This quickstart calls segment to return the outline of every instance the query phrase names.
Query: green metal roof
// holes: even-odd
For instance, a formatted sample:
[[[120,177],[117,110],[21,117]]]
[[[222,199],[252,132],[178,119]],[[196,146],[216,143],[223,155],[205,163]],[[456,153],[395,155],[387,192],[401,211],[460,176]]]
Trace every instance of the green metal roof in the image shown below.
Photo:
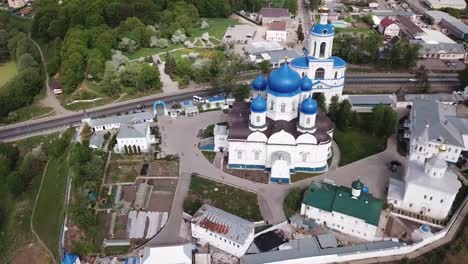
[[[367,223],[378,226],[381,211],[384,203],[383,200],[375,198],[371,194],[362,192],[357,199],[352,198],[351,189],[343,186],[337,186],[325,183],[313,182],[304,194],[303,203],[307,204],[307,205],[331,212],[338,212],[364,220]]]

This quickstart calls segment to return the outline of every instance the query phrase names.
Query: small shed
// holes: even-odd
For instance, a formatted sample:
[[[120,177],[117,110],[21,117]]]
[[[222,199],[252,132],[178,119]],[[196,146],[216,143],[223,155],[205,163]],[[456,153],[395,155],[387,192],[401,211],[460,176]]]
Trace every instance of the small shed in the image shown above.
[[[57,79],[55,78],[51,81],[50,85],[50,89],[54,92],[54,94],[58,95],[63,93],[61,82]]]

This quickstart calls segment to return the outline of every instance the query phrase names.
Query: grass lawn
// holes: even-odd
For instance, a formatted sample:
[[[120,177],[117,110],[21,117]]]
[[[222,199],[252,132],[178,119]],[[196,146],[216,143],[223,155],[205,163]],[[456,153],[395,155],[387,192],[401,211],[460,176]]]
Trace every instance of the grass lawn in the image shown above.
[[[14,61],[10,61],[5,63],[0,63],[0,88],[17,74],[17,71],[16,64]]]
[[[183,48],[183,49],[175,51],[170,53],[171,55],[172,56],[177,59],[181,57],[183,55],[187,55],[192,52],[197,53],[199,57],[208,58],[213,56],[214,54],[219,53],[224,53],[214,48],[213,49],[197,48],[190,49],[188,48]],[[160,56],[161,60],[165,61],[166,57],[166,54],[162,54],[164,55]]]
[[[216,155],[216,152],[206,151],[202,151],[202,153],[205,157],[206,158],[211,162],[209,163],[213,163],[214,160]]]
[[[360,34],[365,35],[377,34],[378,33],[374,30],[370,28],[353,28],[349,27],[351,28],[335,28],[335,31],[337,35],[342,34],[349,34],[356,35]]]
[[[107,172],[107,179],[111,179],[112,184],[113,183],[124,182],[134,182],[136,178],[139,174],[141,166],[142,161],[120,161],[118,162],[112,162],[109,166]]]
[[[189,214],[193,215],[203,203],[206,203],[251,221],[257,221],[262,220],[262,218],[258,204],[256,194],[213,181],[197,176],[192,176],[189,192],[184,203],[184,211]]]
[[[314,177],[323,174],[321,173],[312,173],[298,172],[296,173],[291,175],[291,182],[301,181],[302,180]]]
[[[335,130],[334,135],[334,139],[340,148],[341,154],[340,166],[342,166],[365,158],[378,153],[384,151],[386,147],[386,139],[368,134],[364,132],[351,130],[344,132],[339,130]]]
[[[50,160],[48,168],[44,180],[42,189],[39,197],[33,222],[35,229],[40,237],[57,259],[59,258],[57,250],[58,246],[61,227],[64,211],[63,203],[68,172],[67,151],[63,156]]]
[[[211,18],[207,20],[210,27],[207,29],[203,30],[198,27],[191,29],[187,32],[190,36],[189,40],[193,41],[197,37],[201,37],[204,32],[208,32],[210,36],[217,37],[215,38],[221,39],[223,36],[227,28],[231,25],[239,24],[236,20],[225,18]],[[125,55],[131,60],[153,55],[159,53],[165,52],[174,49],[184,47],[181,43],[176,45],[171,44],[166,48],[140,48],[135,52],[131,54],[126,53]]]

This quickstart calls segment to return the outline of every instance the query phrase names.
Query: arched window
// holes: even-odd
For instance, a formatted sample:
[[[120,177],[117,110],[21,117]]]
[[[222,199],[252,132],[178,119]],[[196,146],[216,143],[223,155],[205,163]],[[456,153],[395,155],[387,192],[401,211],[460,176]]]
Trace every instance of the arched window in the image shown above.
[[[238,150],[237,152],[237,156],[238,160],[241,160],[242,158],[242,150]]]
[[[306,120],[306,124],[309,125],[311,121],[310,117],[307,117]]]
[[[286,105],[287,104],[283,103],[282,102],[280,110],[283,114],[286,110]]]
[[[254,158],[255,160],[259,160],[261,150],[260,152],[260,150],[256,150],[254,153]]]
[[[302,155],[302,162],[306,162],[307,160],[308,153],[307,152],[303,152]]]
[[[338,77],[338,72],[336,70],[334,78],[337,79]]]
[[[297,103],[295,100],[292,102],[292,111],[296,111],[296,107]]]
[[[314,57],[316,53],[316,50],[317,46],[316,48],[317,44],[315,40],[314,42],[314,46],[313,53]]]
[[[315,73],[315,79],[322,79],[324,78],[325,70],[322,68],[318,68]]]
[[[306,76],[305,75],[305,72],[302,72],[302,77]]]
[[[260,121],[260,117],[258,114],[256,117],[256,122],[259,123]]]
[[[419,147],[419,152],[422,152],[422,146]]]
[[[327,43],[323,42],[320,44],[320,52],[319,56],[322,57],[324,57],[325,56],[326,44]]]
[[[274,110],[274,101],[271,101],[270,108],[270,110]]]

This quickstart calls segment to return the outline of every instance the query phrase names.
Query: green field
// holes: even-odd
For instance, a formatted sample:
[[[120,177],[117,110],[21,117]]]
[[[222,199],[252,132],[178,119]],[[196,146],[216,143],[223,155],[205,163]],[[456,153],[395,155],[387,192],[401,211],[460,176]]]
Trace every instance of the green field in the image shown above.
[[[14,61],[10,61],[5,63],[0,63],[0,87],[2,86],[16,75],[17,73],[16,63]]]
[[[340,166],[342,166],[378,153],[384,151],[386,146],[386,141],[384,138],[378,137],[365,133],[365,132],[349,130],[350,131],[343,132],[339,130],[335,130],[334,135],[334,139],[338,145],[341,153]]]
[[[258,205],[256,194],[213,181],[197,176],[192,176],[189,192],[184,203],[184,211],[192,215],[197,211],[200,206],[206,203],[216,207],[248,220],[253,221],[263,220]]]
[[[56,259],[58,259],[57,250],[59,242],[61,226],[64,213],[64,197],[68,171],[67,155],[68,151],[64,155],[59,158],[55,158],[50,161],[44,180],[41,192],[38,201],[33,221],[34,227],[39,236],[54,255]]]

